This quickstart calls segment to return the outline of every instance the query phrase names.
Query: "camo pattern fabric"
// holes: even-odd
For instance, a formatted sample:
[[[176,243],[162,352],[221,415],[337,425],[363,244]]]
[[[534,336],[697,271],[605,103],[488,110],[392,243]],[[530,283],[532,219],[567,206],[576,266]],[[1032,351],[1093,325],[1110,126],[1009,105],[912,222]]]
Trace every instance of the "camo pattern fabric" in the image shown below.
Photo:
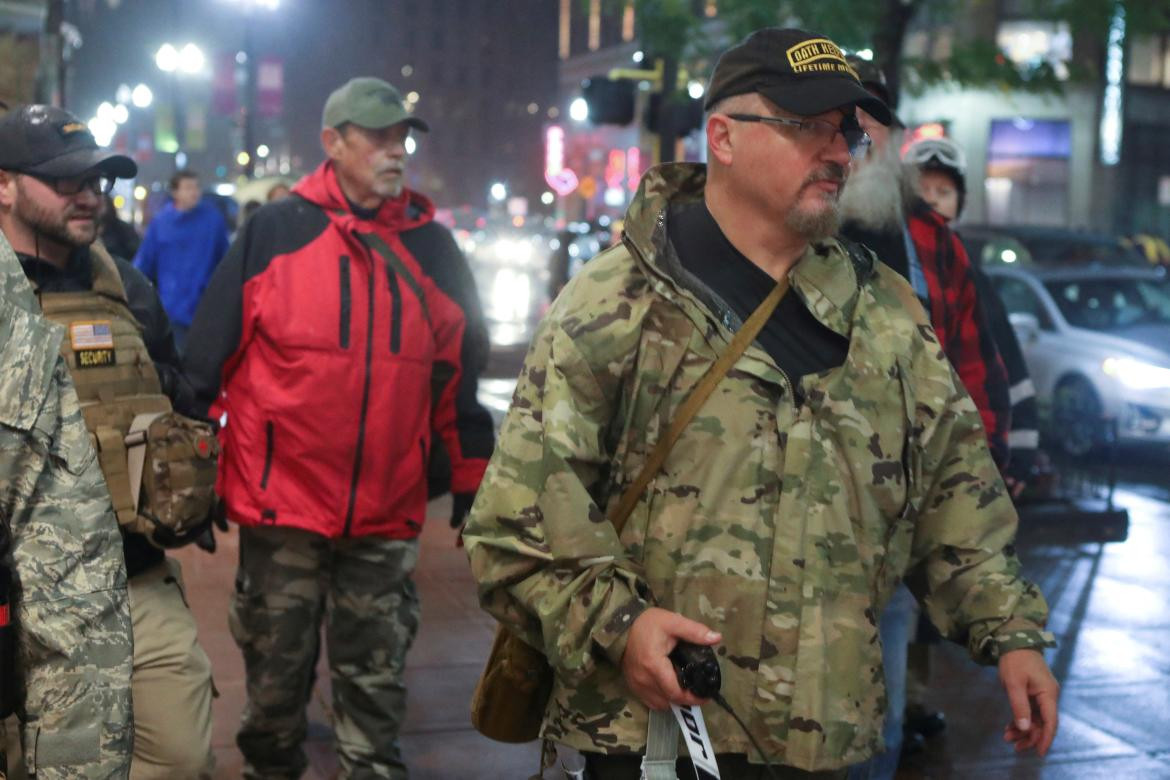
[[[18,632],[17,711],[23,724],[23,744],[28,775],[40,778],[127,778],[133,737],[130,685],[132,638],[120,533],[101,471],[83,421],[69,372],[58,351],[63,331],[40,316],[36,300],[7,241],[0,237],[0,420],[0,515],[11,541],[14,617]]]
[[[730,340],[739,320],[683,269],[665,238],[667,203],[701,199],[706,174],[703,166],[673,163],[648,172],[627,215],[624,243],[589,262],[553,305],[533,342],[464,538],[484,608],[549,657],[557,677],[542,731],[546,738],[588,751],[616,753],[644,750],[648,711],[626,688],[618,670],[628,626],[651,603],[673,610],[720,630],[723,692],[774,762],[808,770],[829,770],[860,762],[880,748],[885,698],[877,617],[904,575],[936,626],[985,664],[1011,649],[1049,645],[1046,602],[1034,586],[1021,580],[1012,544],[1018,520],[987,448],[980,416],[946,360],[911,287],[864,250],[829,240],[811,245],[789,275],[792,289],[820,322],[851,340],[844,366],[799,379],[799,392],[758,344],[750,346],[686,429],[628,521],[620,540],[606,517],[690,392]],[[756,754],[729,716],[712,705],[704,710],[717,752]]]
[[[324,621],[331,680],[333,728],[342,777],[358,780],[406,780],[408,775],[397,738],[406,714],[405,658],[419,627],[420,603],[412,575],[419,557],[419,541],[373,536],[330,538],[296,528],[240,526],[239,566],[228,626],[244,656],[248,697],[236,742],[245,758],[244,780],[297,780],[309,764],[303,745],[307,733],[306,706],[321,625]]]

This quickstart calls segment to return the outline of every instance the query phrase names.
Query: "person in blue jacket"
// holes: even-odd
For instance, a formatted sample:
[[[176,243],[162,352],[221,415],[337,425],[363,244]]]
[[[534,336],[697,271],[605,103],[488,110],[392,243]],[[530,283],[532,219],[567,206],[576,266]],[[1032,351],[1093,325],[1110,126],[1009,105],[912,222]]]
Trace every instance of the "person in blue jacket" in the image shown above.
[[[154,282],[171,323],[176,345],[180,352],[185,351],[187,333],[199,301],[212,273],[226,252],[229,242],[227,225],[219,210],[209,201],[202,198],[198,174],[188,169],[175,172],[170,181],[171,200],[150,223],[134,260],[134,265]]]

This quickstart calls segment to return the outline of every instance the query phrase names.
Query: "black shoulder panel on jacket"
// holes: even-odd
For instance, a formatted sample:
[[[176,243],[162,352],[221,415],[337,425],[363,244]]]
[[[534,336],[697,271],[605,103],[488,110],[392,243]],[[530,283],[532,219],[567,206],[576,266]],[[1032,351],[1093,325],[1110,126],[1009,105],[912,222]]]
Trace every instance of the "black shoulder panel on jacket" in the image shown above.
[[[294,252],[310,243],[324,232],[329,222],[328,216],[320,207],[297,195],[293,195],[264,205],[252,215],[236,240],[245,240],[243,278],[244,282],[264,271],[273,257]]]

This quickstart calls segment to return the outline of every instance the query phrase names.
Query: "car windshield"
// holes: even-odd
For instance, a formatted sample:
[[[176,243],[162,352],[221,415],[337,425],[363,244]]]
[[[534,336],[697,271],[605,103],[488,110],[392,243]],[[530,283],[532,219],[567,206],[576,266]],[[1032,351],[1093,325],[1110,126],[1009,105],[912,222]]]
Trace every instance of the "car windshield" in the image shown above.
[[[1137,325],[1170,325],[1170,284],[1162,279],[1102,278],[1046,281],[1045,285],[1067,321],[1073,326],[1096,330],[1115,330]]]

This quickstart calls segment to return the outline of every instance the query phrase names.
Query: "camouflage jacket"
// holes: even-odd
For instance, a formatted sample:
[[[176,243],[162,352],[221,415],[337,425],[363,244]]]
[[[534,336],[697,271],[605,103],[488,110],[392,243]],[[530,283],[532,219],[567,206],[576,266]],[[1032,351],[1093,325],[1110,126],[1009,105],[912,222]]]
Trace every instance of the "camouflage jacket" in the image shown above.
[[[704,168],[683,163],[649,171],[627,216],[624,243],[589,262],[555,302],[534,340],[464,536],[483,607],[548,656],[557,678],[544,723],[544,737],[588,751],[642,751],[648,712],[627,690],[618,671],[628,625],[650,603],[676,611],[720,630],[724,694],[776,762],[810,770],[838,768],[862,760],[879,748],[885,701],[877,616],[904,575],[936,625],[986,664],[1008,649],[1045,646],[1046,603],[1036,588],[1020,579],[1012,544],[1017,518],[990,456],[978,412],[949,366],[910,286],[862,249],[852,256],[835,239],[812,245],[789,275],[793,291],[823,324],[851,340],[844,366],[798,379],[800,392],[758,345],[750,346],[684,432],[618,538],[605,515],[632,481],[691,389],[727,345],[740,322],[712,293],[683,270],[664,236],[667,204],[702,198]],[[755,753],[732,720],[714,706],[704,709],[717,752]]]
[[[59,352],[62,329],[41,317],[34,295],[7,241],[0,237],[0,520],[9,540],[15,625],[18,633],[17,673],[18,713],[24,725],[23,743],[28,774],[39,779],[128,777],[133,735],[130,689],[132,638],[121,538],[105,482],[81,414],[69,372]]]

